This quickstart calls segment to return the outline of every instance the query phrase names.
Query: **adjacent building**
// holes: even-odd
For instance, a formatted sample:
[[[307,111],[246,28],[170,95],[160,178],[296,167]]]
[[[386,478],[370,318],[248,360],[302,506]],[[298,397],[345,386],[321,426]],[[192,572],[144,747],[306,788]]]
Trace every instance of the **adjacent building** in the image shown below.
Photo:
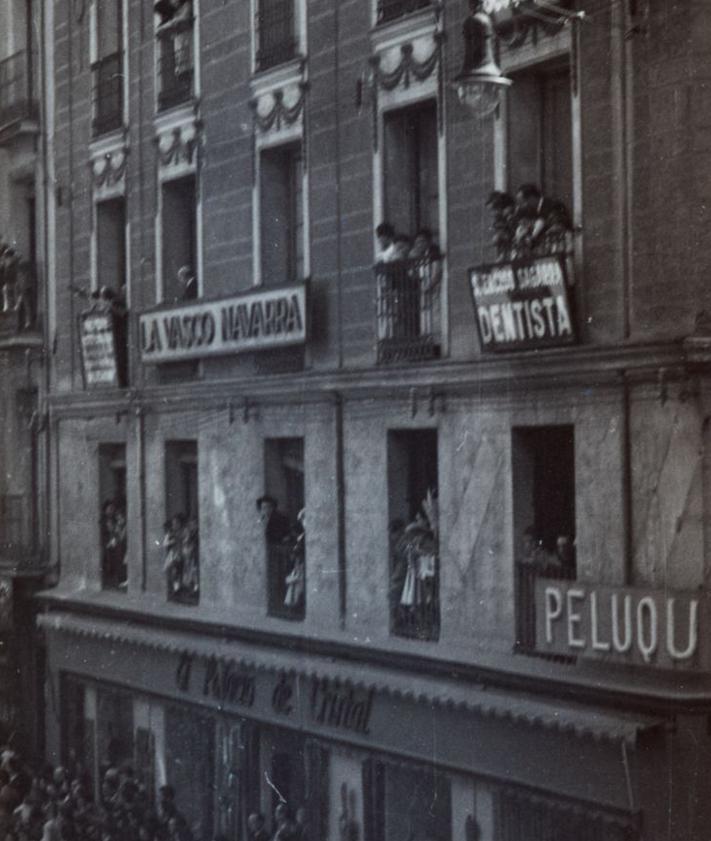
[[[456,82],[479,3],[415,0],[94,0],[55,0],[45,6],[48,148],[47,291],[50,562],[59,568],[58,585],[41,594],[46,645],[47,744],[51,757],[80,757],[97,779],[110,764],[133,763],[151,792],[166,781],[175,787],[196,837],[246,838],[245,817],[259,810],[270,818],[279,799],[306,810],[310,838],[416,841],[703,838],[708,823],[711,691],[707,598],[709,382],[708,255],[710,12],[698,4],[631,2],[490,3],[502,71],[513,81],[505,98],[475,113],[459,102]]]

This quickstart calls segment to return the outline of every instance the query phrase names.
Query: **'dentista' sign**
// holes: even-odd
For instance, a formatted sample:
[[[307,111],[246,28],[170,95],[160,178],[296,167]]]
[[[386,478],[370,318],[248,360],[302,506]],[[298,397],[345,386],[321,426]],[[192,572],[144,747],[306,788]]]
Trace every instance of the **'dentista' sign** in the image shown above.
[[[682,669],[706,668],[709,664],[708,631],[709,601],[700,593],[659,590],[637,587],[612,587],[587,583],[539,578],[536,583],[536,650],[542,653],[572,655],[623,663]]]
[[[576,340],[572,308],[568,290],[565,255],[551,255],[535,258],[478,266],[469,270],[469,282],[475,309],[481,346],[484,351],[511,351],[571,344]]]
[[[306,288],[304,284],[258,290],[218,300],[186,303],[142,313],[139,318],[139,333],[142,362],[147,363],[161,363],[303,344],[306,340],[307,323],[306,304]]]

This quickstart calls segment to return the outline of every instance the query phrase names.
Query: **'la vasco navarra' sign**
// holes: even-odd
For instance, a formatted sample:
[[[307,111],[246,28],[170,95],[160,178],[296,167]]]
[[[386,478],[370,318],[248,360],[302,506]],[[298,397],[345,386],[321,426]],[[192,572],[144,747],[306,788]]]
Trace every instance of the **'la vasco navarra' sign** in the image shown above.
[[[696,668],[707,661],[707,652],[701,651],[703,640],[701,629],[707,614],[706,603],[699,594],[632,588],[616,588],[541,578],[536,583],[536,649],[541,652],[585,656],[621,662],[645,664],[659,667]]]
[[[306,337],[306,294],[305,285],[276,288],[244,294],[226,299],[179,305],[140,314],[139,331],[142,361],[146,363],[157,363],[258,350],[305,343]]]
[[[575,329],[566,280],[565,256],[552,255],[528,260],[521,260],[508,263],[482,265],[469,270],[470,287],[474,303],[481,346],[484,351],[504,351],[569,344],[575,341]]]

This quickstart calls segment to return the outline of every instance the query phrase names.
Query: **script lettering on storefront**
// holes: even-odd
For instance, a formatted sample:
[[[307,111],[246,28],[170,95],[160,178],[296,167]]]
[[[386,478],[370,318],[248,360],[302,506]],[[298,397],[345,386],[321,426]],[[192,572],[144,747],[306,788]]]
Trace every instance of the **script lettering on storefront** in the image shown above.
[[[204,660],[197,660],[203,666],[202,681],[198,683],[203,699],[211,698],[219,702],[249,707],[254,704],[256,690],[254,674],[246,670],[234,660],[226,660],[212,656]],[[190,694],[194,688],[192,680],[195,669],[195,658],[188,652],[183,652],[179,658],[175,674],[176,688],[182,693]]]
[[[359,692],[354,688],[326,678],[313,681],[310,708],[311,717],[314,722],[367,735],[370,733],[370,720],[372,709],[374,690],[366,692]]]
[[[707,614],[707,604],[698,594],[648,590],[640,588],[613,588],[579,583],[540,579],[536,588],[537,649],[545,652],[571,654],[666,667],[696,666],[703,659],[701,625]]]
[[[569,344],[575,341],[575,331],[566,278],[566,258],[558,254],[529,260],[521,260],[503,264],[485,265],[470,269],[469,278],[482,348],[486,351],[502,351]]]
[[[139,331],[142,359],[143,363],[157,363],[263,349],[304,343],[306,339],[306,286],[300,285],[255,292],[220,300],[186,304],[140,314]]]

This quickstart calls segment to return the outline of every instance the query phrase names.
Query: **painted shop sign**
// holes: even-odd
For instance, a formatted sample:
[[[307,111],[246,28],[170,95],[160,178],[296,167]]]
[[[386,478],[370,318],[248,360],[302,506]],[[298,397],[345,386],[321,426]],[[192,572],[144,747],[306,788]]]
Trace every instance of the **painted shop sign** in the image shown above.
[[[225,299],[186,304],[155,310],[141,314],[139,318],[139,332],[142,362],[147,363],[160,363],[302,344],[306,341],[306,285],[282,287],[247,293]]]
[[[564,255],[552,255],[532,259],[484,265],[469,269],[469,282],[475,309],[481,347],[485,351],[512,351],[571,344],[576,340],[573,315],[566,274],[566,259]]]
[[[79,317],[80,344],[82,365],[86,388],[105,387],[118,387],[118,374],[114,320],[111,311],[89,310]]]
[[[696,668],[705,665],[709,659],[704,633],[708,637],[708,603],[700,594],[635,588],[617,588],[541,578],[536,582],[536,649],[541,652],[581,656],[618,662],[642,664],[665,668]]]
[[[180,693],[202,703],[215,703],[219,709],[233,707],[246,711],[253,710],[255,715],[288,719],[295,726],[301,725],[315,729],[326,728],[369,736],[374,699],[374,690],[364,690],[339,681],[326,678],[307,678],[282,669],[276,672],[247,668],[235,660],[215,657],[199,657],[185,651],[179,656],[175,672],[175,688]]]

